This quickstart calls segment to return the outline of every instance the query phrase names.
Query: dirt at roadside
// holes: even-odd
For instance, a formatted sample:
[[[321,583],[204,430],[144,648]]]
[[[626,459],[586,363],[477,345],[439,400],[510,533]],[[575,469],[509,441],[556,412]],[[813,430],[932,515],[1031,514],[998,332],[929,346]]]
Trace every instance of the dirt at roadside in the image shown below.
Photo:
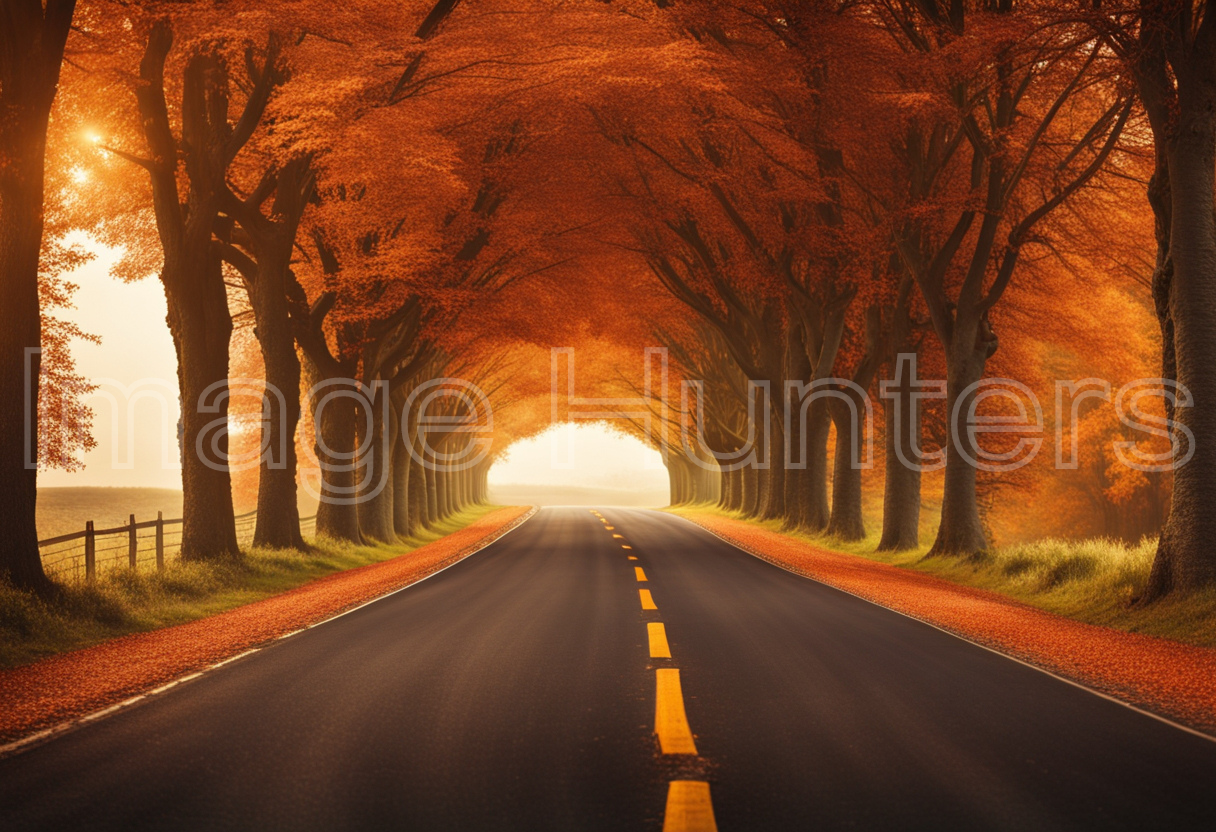
[[[1106,628],[1061,617],[985,590],[963,586],[938,578],[844,553],[831,551],[740,521],[708,513],[689,513],[681,515],[737,546],[769,562],[952,632],[1150,711],[1166,716],[1211,734],[1216,734],[1216,649],[1183,644],[1171,640]]]
[[[0,744],[64,723],[135,696],[417,581],[468,556],[526,520],[535,510],[527,507],[507,507],[492,512],[459,531],[392,559],[327,576],[284,593],[209,617],[176,626],[127,636],[0,673]]]

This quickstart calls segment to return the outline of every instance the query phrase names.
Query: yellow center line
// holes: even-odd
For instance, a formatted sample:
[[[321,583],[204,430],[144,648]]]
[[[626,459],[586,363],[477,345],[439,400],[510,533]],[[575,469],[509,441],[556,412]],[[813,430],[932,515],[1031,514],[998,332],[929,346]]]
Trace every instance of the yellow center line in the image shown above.
[[[614,534],[611,536],[615,539],[623,539],[623,536],[619,534]]]
[[[628,557],[628,560],[635,561],[637,560],[637,557],[631,555],[626,557]]]
[[[695,743],[686,715],[680,681],[679,670],[672,668],[661,668],[656,670],[656,705],[655,730],[663,754],[697,754]]]
[[[652,622],[647,624],[650,656],[652,658],[671,658],[670,648],[667,640],[664,623],[659,622]]]
[[[644,610],[658,610],[653,600],[650,590],[646,589],[640,589],[639,593],[641,604],[641,608]]]
[[[605,525],[605,529],[610,531],[615,529],[616,528],[610,525]]]
[[[663,832],[717,832],[708,783],[701,781],[672,781],[669,786],[664,819]]]
[[[631,546],[622,544],[621,548],[628,550],[631,550],[632,548]]]
[[[642,567],[635,567],[635,575],[638,582],[647,582],[648,580],[644,572]]]

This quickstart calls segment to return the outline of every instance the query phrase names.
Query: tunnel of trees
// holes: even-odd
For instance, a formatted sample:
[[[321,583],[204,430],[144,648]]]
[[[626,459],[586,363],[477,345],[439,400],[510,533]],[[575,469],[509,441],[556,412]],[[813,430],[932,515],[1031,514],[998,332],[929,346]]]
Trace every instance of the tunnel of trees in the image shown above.
[[[572,347],[578,395],[625,401],[611,423],[665,453],[673,503],[705,503],[854,541],[880,522],[882,549],[916,548],[926,513],[938,520],[932,553],[957,558],[983,552],[1006,526],[1161,540],[1146,601],[1216,582],[1216,328],[1216,168],[1216,13],[1205,2],[1008,0],[608,0],[393,0],[139,3],[0,0],[0,522],[0,569],[16,584],[45,590],[34,519],[37,465],[72,467],[90,443],[89,387],[72,366],[69,271],[90,256],[67,242],[78,231],[121,251],[116,278],[161,280],[180,371],[185,559],[237,558],[233,498],[257,503],[257,545],[302,548],[296,491],[305,483],[322,496],[317,533],[344,540],[394,541],[486,497],[487,470],[512,441],[539,433],[551,422],[551,349]],[[1165,379],[1189,390],[1190,403],[1156,397],[1192,458],[1171,473],[1119,466],[1110,449],[1137,436],[1109,407],[1078,410],[1075,466],[1052,470],[1050,455],[1008,474],[977,467],[964,418],[983,377],[1014,378],[1051,403],[1056,379]],[[853,416],[872,401],[878,446],[872,467],[861,467]],[[490,454],[456,471],[429,463],[489,435]],[[490,397],[494,422],[481,434],[459,388],[467,381]],[[265,446],[258,468],[233,472],[214,462]],[[918,397],[912,376],[946,380],[940,398]],[[262,431],[215,434],[221,420],[252,420]],[[646,347],[665,348],[664,382],[644,356]],[[276,394],[249,393],[246,378],[263,379]],[[782,465],[787,438],[800,464]]]

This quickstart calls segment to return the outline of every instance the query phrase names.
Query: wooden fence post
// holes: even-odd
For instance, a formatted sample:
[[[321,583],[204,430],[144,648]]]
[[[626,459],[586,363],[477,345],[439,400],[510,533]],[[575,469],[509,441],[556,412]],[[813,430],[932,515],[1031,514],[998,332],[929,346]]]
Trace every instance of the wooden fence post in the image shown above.
[[[129,539],[129,565],[132,570],[137,569],[137,556],[138,546],[135,514],[130,514]]]
[[[156,563],[158,571],[164,572],[164,527],[163,512],[158,511],[156,530]]]
[[[94,521],[90,520],[86,522],[85,539],[85,561],[86,581],[93,582],[96,577],[95,544]]]

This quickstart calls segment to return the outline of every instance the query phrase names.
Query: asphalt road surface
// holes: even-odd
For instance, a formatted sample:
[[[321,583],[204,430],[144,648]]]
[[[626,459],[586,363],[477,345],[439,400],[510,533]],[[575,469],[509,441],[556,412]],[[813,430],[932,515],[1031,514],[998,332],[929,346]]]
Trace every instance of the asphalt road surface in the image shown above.
[[[638,509],[549,508],[483,551],[428,580],[0,763],[0,829],[660,830],[671,780],[707,782],[720,830],[925,829],[1216,829],[1216,743],[1200,738],[910,619],[758,561],[677,517]],[[655,735],[657,670],[676,667],[697,754],[662,754]],[[672,658],[651,658],[649,623],[663,623]],[[642,589],[648,589],[656,610],[643,610]]]

